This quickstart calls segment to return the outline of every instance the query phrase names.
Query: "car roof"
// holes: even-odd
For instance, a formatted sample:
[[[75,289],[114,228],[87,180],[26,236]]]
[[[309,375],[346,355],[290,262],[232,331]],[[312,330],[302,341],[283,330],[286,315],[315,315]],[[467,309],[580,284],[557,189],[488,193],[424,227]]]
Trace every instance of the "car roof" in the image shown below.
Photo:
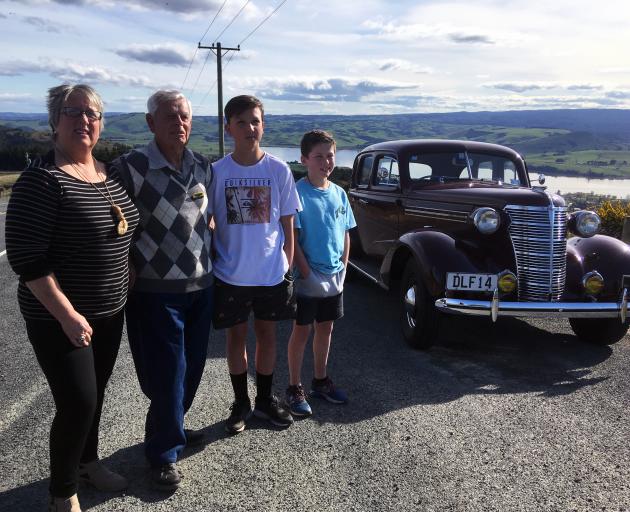
[[[363,149],[360,153],[371,151],[393,151],[397,153],[402,152],[407,153],[417,151],[431,152],[454,151],[486,152],[499,153],[506,153],[511,156],[517,158],[522,158],[519,153],[505,146],[483,142],[458,140],[428,139],[411,139],[407,140],[397,140],[373,144]]]

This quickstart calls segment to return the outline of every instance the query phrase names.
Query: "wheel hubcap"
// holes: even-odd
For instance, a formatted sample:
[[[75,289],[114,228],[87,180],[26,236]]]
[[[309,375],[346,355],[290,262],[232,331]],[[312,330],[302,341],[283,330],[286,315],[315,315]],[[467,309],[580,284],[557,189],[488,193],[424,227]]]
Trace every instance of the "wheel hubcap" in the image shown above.
[[[415,320],[416,304],[416,285],[411,285],[407,290],[405,294],[404,300],[404,304],[408,325],[415,329],[416,324]]]

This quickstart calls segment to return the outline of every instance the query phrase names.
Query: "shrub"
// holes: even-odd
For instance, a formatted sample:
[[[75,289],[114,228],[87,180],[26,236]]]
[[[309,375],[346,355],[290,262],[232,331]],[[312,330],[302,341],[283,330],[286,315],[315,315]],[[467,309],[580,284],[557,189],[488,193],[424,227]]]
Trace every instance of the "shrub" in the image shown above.
[[[596,211],[601,219],[601,233],[607,235],[620,239],[622,234],[625,218],[630,216],[630,205],[617,201],[604,201]]]

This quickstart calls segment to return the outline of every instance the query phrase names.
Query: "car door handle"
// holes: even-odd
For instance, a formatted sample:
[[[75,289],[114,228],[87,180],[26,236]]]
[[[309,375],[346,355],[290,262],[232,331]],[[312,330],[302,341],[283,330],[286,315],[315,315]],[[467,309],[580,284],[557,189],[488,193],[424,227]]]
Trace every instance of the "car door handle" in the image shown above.
[[[365,205],[369,204],[369,201],[364,199],[358,199],[359,204],[361,204]]]

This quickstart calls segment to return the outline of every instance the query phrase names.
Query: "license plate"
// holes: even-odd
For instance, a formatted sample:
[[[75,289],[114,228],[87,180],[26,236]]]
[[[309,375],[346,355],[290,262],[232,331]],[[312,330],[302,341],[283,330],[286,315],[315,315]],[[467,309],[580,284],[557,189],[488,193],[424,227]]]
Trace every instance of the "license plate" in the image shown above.
[[[493,291],[497,286],[497,275],[493,274],[482,274],[460,273],[448,273],[446,288],[450,290],[490,291]]]

